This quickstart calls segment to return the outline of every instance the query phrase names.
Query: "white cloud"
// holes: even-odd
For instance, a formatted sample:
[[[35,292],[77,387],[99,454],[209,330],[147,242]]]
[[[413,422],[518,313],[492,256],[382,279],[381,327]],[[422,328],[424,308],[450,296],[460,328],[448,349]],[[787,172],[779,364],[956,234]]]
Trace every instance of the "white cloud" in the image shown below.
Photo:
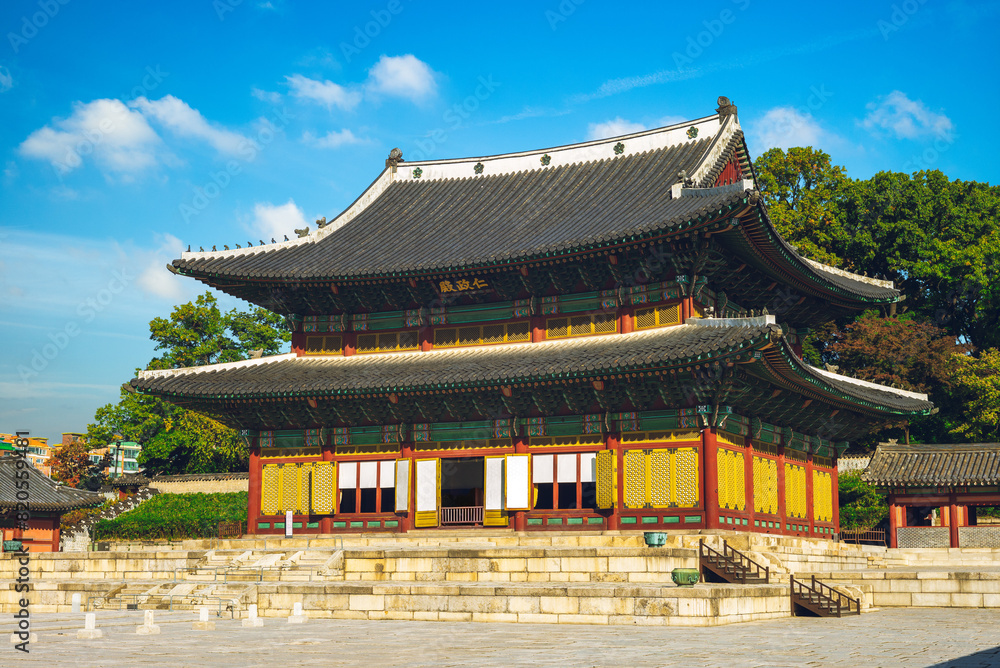
[[[605,139],[637,132],[656,127],[665,127],[686,121],[684,117],[668,115],[656,121],[654,125],[647,127],[645,124],[624,119],[620,116],[602,123],[592,123],[588,125],[587,140],[594,140]]]
[[[317,137],[308,132],[304,133],[302,137],[303,143],[318,148],[338,148],[345,145],[362,143],[366,141],[357,137],[350,130],[346,128],[338,132],[336,131],[329,131],[325,136]]]
[[[141,96],[129,104],[133,107],[139,109],[143,114],[156,120],[178,135],[203,140],[220,153],[230,155],[238,154],[241,147],[245,146],[249,140],[240,134],[208,122],[201,113],[173,95],[168,95],[158,100],[153,101]]]
[[[382,55],[377,63],[369,71],[368,88],[375,93],[405,98],[418,102],[436,93],[437,85],[434,72],[428,65],[411,54],[393,57]]]
[[[896,138],[917,139],[928,137],[949,137],[953,131],[953,123],[946,115],[931,111],[922,101],[909,99],[905,93],[897,90],[865,106],[869,110],[867,115],[861,122],[862,126],[874,134],[879,134],[879,130],[890,131]]]
[[[360,92],[349,89],[327,80],[322,81],[311,79],[299,74],[285,76],[292,96],[321,104],[330,109],[335,107],[345,110],[350,110],[354,108],[361,102],[362,96]]]
[[[0,94],[9,90],[13,87],[13,79],[9,70],[5,66],[0,66]]]
[[[130,109],[122,101],[111,99],[99,99],[88,103],[76,102],[71,117],[64,119],[54,119],[52,123],[32,133],[18,148],[22,156],[49,161],[60,173],[66,173],[82,165],[84,157],[91,156],[104,170],[121,174],[137,172],[156,165],[156,153],[161,141],[143,115]]]
[[[811,115],[789,106],[782,106],[769,109],[760,120],[746,124],[751,135],[754,152],[758,155],[771,148],[787,149],[791,147],[817,146],[822,143],[829,143],[835,137],[823,129]]]
[[[302,210],[290,199],[285,204],[275,205],[268,202],[261,202],[254,204],[254,218],[245,226],[249,232],[266,241],[272,238],[282,240],[284,235],[294,238],[293,229],[303,229],[308,224]]]
[[[179,239],[169,234],[157,235],[159,247],[149,252],[139,253],[145,267],[135,282],[144,293],[175,302],[181,302],[191,290],[185,279],[173,274],[165,266],[174,259],[180,257],[183,247]]]
[[[646,129],[645,125],[639,123],[626,120],[620,117],[601,123],[591,123],[588,127],[587,139],[591,140],[604,139],[641,131]]]
[[[281,101],[282,97],[280,93],[276,92],[268,91],[255,87],[252,87],[251,92],[252,96],[263,101],[275,104]]]

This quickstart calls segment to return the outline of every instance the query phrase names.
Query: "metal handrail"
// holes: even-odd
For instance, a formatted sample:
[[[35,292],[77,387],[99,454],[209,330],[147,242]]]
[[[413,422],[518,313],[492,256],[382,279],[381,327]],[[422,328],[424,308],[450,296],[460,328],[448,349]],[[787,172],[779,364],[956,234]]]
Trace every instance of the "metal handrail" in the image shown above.
[[[886,531],[881,529],[842,530],[839,533],[840,542],[859,545],[864,541],[876,543],[880,543],[884,546],[887,545],[886,536]]]

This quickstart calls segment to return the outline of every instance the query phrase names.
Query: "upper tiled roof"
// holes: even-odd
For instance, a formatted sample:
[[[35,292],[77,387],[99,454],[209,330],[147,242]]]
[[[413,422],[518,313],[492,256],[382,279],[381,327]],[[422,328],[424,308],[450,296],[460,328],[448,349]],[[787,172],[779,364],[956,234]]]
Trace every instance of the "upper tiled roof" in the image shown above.
[[[100,505],[104,500],[103,495],[96,493],[60,485],[30,465],[18,468],[16,464],[20,457],[6,454],[0,457],[0,509],[16,508],[19,501],[17,497],[18,490],[15,486],[15,481],[28,483],[26,488],[28,495],[29,512],[33,510],[42,511],[68,511],[78,508]],[[28,479],[16,479],[15,473],[28,471]]]
[[[717,152],[713,149],[740,132],[735,116],[721,123],[717,116],[674,127],[557,149],[452,161],[401,163],[394,173],[388,168],[355,204],[320,231],[288,242],[220,252],[186,253],[172,265],[184,273],[252,279],[320,279],[426,271],[499,263],[618,241],[685,222],[744,196],[742,189],[716,193],[713,197],[671,197],[672,187],[682,181],[681,170],[691,177]],[[688,127],[701,129],[696,139],[686,136]],[[614,151],[616,142],[625,147],[620,155]],[[475,172],[476,164],[484,165],[481,175]]]
[[[862,478],[868,482],[882,487],[918,487],[1000,485],[1000,443],[981,444],[934,444],[922,445],[880,444]]]

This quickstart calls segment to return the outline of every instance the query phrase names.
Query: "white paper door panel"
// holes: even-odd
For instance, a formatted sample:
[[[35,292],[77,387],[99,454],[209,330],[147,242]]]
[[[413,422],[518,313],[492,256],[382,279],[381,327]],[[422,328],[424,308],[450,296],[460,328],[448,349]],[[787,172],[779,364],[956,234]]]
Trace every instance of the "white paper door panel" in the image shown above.
[[[424,460],[416,462],[416,512],[436,511],[438,500],[438,475],[437,468],[440,460]]]

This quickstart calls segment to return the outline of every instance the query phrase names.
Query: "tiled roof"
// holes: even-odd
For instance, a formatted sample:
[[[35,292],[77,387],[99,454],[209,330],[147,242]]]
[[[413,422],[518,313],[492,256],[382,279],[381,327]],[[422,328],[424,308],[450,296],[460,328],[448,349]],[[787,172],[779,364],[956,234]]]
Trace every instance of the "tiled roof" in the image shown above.
[[[68,511],[78,508],[100,505],[105,499],[101,494],[59,485],[29,464],[22,468],[17,468],[16,463],[20,457],[13,455],[2,455],[0,459],[0,508],[6,509],[14,508],[18,505],[16,482],[27,482],[29,511]],[[15,473],[28,471],[28,478],[16,479]]]
[[[147,477],[141,474],[127,474],[117,477],[109,482],[109,486],[114,487],[124,487],[148,484],[149,480]]]
[[[688,324],[630,333],[582,337],[542,342],[432,350],[428,352],[389,353],[322,357],[299,357],[289,354],[231,363],[171,370],[145,371],[131,381],[132,389],[167,396],[240,398],[258,396],[279,396],[285,393],[316,395],[378,391],[389,392],[492,383],[505,383],[555,378],[588,377],[612,370],[669,367],[694,356],[763,345],[779,338],[781,329],[770,316],[740,319],[692,319],[702,324]],[[878,407],[888,406],[897,410],[919,412],[932,407],[925,397],[820,371],[799,362],[789,373],[810,390],[824,390]]]
[[[603,159],[533,170],[474,177],[470,168],[469,177],[434,180],[398,178],[348,223],[307,243],[254,247],[253,252],[236,254],[187,254],[172,265],[184,273],[257,279],[319,279],[423,271],[481,265],[570,251],[587,245],[614,242],[635,235],[668,228],[741,199],[745,192],[732,190],[713,197],[670,197],[680,170],[692,170],[709,148],[709,138],[619,157],[611,153]]]
[[[914,445],[880,444],[862,477],[868,482],[883,487],[971,486],[1000,484],[1000,443],[980,444],[946,444]]]

